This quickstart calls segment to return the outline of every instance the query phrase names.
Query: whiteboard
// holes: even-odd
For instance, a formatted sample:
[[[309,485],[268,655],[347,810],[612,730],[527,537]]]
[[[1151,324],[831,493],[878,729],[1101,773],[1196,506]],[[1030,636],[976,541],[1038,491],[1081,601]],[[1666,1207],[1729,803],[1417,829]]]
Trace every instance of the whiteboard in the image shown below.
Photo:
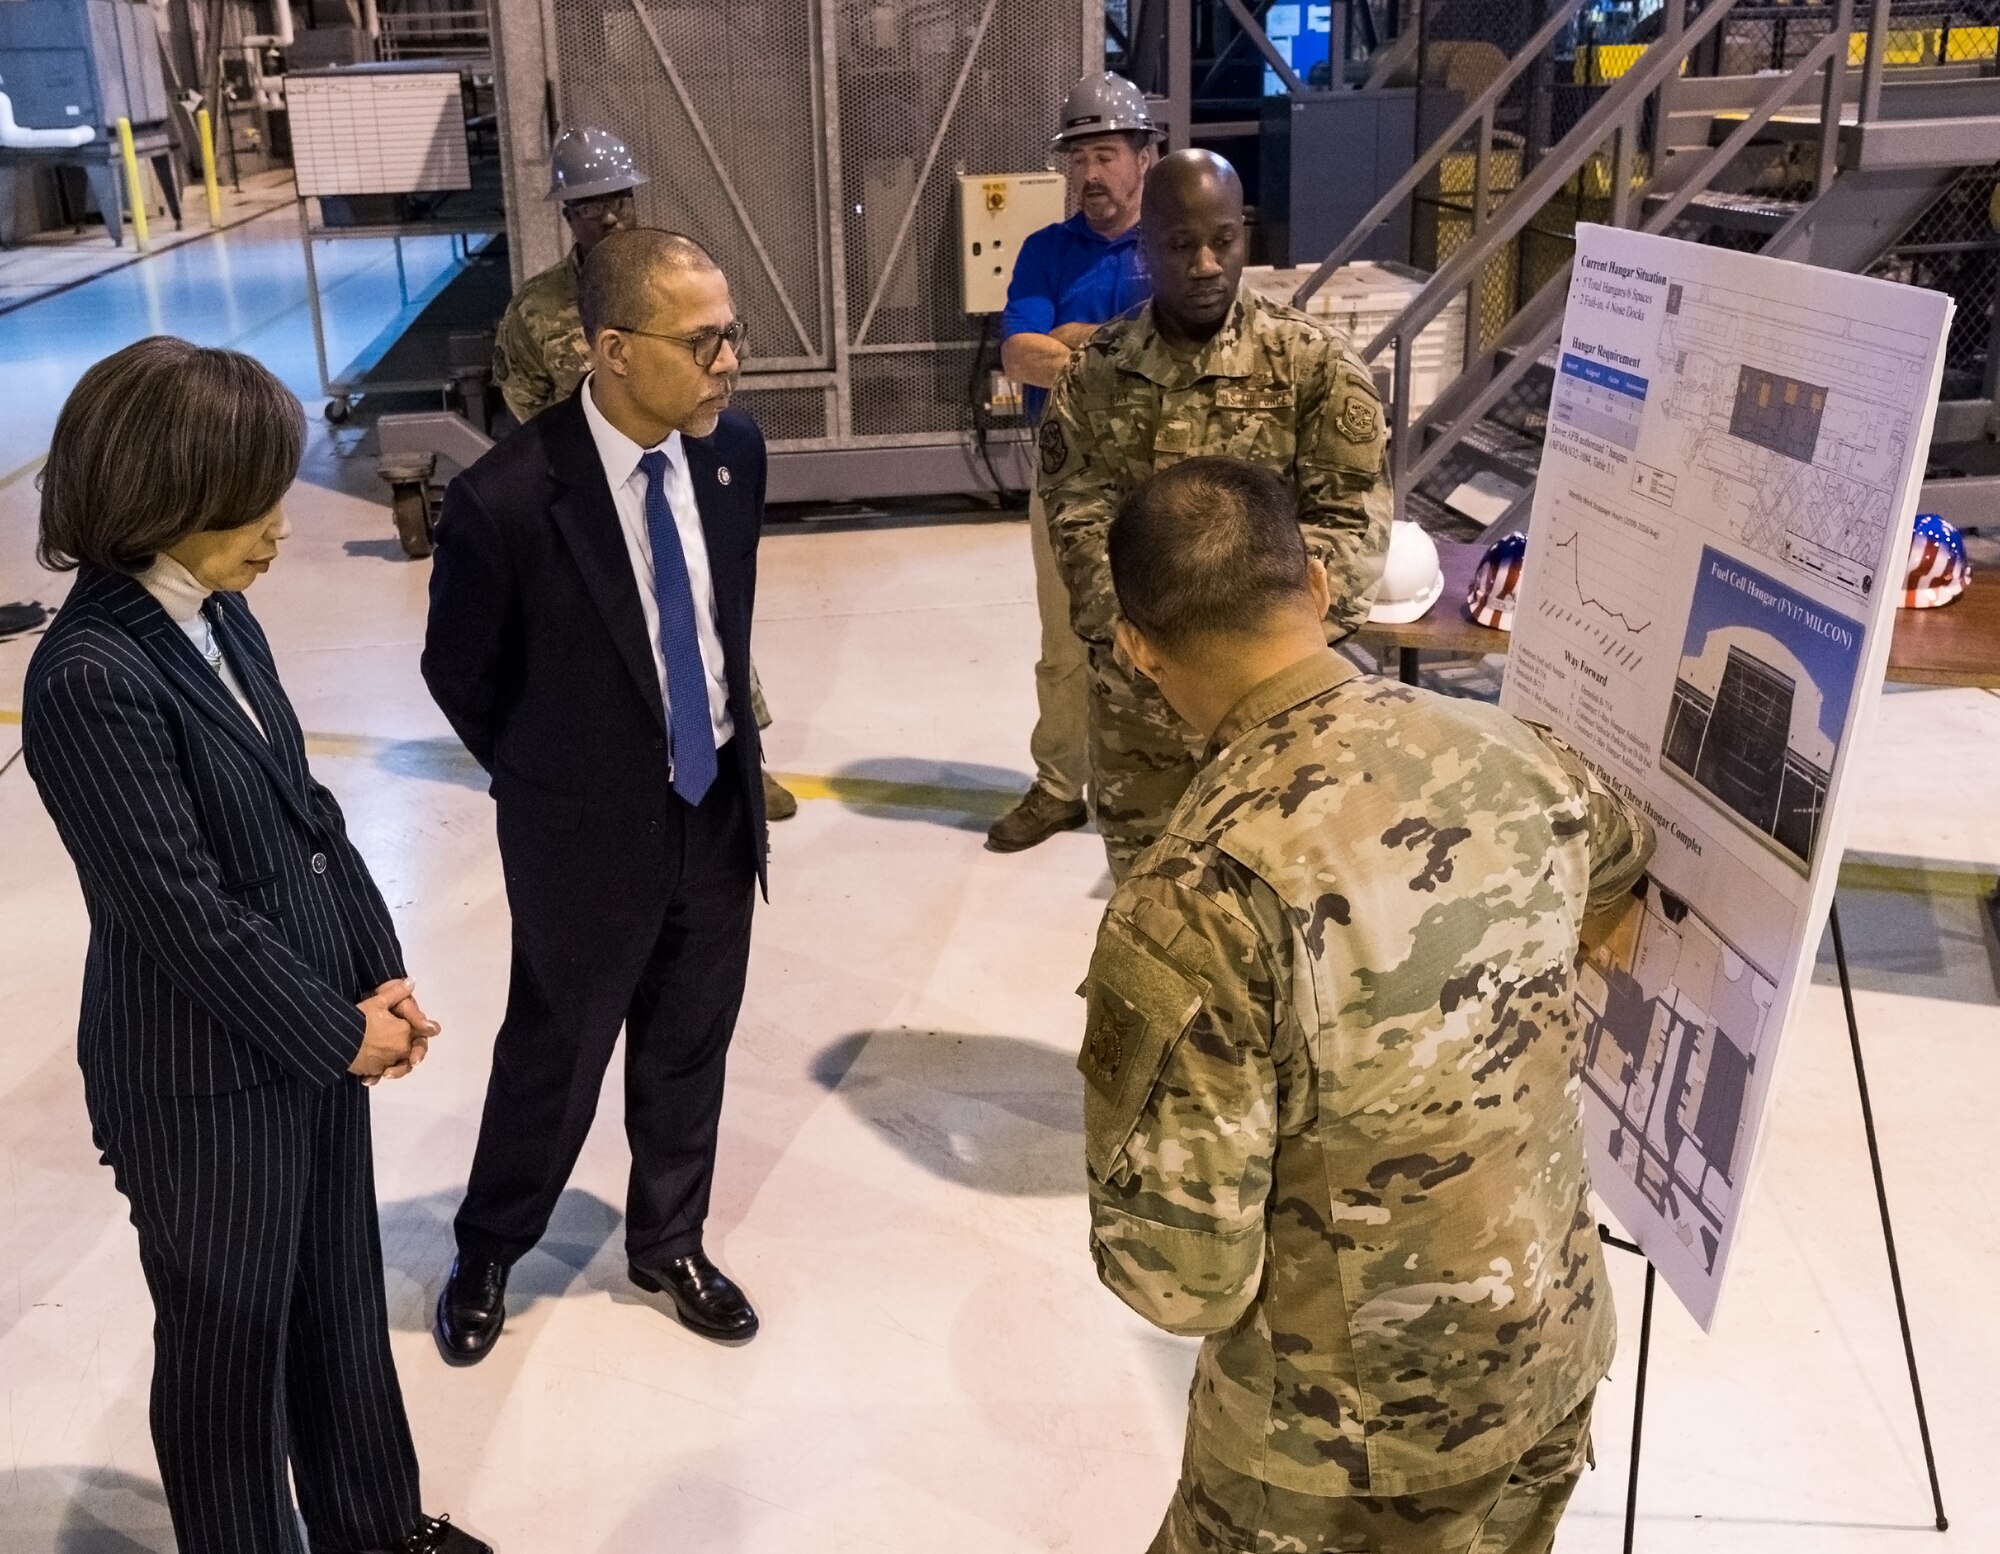
[[[290,75],[286,85],[298,194],[305,196],[459,190],[471,187],[459,74],[451,71],[380,74],[355,71]]]

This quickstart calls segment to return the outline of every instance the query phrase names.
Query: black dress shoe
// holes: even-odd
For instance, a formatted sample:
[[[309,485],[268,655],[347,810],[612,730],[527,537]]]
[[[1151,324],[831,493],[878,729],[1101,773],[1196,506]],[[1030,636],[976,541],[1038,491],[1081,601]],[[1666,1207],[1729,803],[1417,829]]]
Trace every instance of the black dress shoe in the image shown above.
[[[490,1351],[504,1325],[507,1265],[493,1259],[457,1257],[437,1303],[434,1336],[445,1362],[461,1366],[478,1362]],[[439,1549],[454,1549],[458,1546],[446,1544]]]
[[[449,1515],[436,1518],[425,1517],[418,1528],[395,1546],[391,1554],[493,1554],[492,1547],[451,1524]]]
[[[703,1252],[698,1251],[649,1269],[633,1263],[628,1269],[633,1284],[650,1293],[670,1295],[684,1325],[703,1336],[723,1342],[745,1342],[757,1333],[760,1320],[740,1288],[716,1267]]]

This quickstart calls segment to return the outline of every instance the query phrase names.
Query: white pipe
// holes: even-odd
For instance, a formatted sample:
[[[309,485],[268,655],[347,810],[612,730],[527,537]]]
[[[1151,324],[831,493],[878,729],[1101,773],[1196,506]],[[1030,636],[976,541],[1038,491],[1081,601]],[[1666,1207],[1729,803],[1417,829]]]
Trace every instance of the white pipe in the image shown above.
[[[362,0],[363,30],[371,40],[380,38],[380,27],[377,0]]]
[[[20,126],[15,119],[10,96],[0,91],[0,147],[21,149],[76,148],[91,142],[97,134],[93,126],[83,126],[55,129],[39,129]]]
[[[295,32],[290,0],[272,0],[278,28],[273,34],[248,36],[242,39],[244,46],[290,48],[295,42]]]

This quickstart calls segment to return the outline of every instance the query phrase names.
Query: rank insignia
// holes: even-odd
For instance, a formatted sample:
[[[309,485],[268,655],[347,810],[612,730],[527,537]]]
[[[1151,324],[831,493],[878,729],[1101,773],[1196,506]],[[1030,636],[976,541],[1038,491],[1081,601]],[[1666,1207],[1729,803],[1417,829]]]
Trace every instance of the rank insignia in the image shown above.
[[[1106,1018],[1099,1021],[1086,1037],[1085,1060],[1101,1079],[1109,1081],[1116,1077],[1123,1057],[1123,1041],[1114,1019]]]
[[[1375,439],[1379,431],[1378,410],[1375,402],[1360,394],[1350,394],[1343,399],[1336,420],[1336,428],[1346,440],[1356,443],[1369,443]]]

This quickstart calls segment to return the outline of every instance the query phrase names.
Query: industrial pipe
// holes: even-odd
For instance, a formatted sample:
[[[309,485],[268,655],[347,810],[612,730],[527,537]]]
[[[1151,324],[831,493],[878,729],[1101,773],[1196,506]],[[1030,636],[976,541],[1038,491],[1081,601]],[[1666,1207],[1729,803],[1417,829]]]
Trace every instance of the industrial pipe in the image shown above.
[[[274,47],[282,49],[292,47],[296,41],[290,0],[271,0],[278,28],[273,34],[249,36],[242,38],[243,45],[253,47]]]
[[[95,137],[95,128],[86,125],[56,129],[29,128],[20,125],[15,121],[10,95],[0,91],[0,148],[23,149],[75,148],[91,142]]]

